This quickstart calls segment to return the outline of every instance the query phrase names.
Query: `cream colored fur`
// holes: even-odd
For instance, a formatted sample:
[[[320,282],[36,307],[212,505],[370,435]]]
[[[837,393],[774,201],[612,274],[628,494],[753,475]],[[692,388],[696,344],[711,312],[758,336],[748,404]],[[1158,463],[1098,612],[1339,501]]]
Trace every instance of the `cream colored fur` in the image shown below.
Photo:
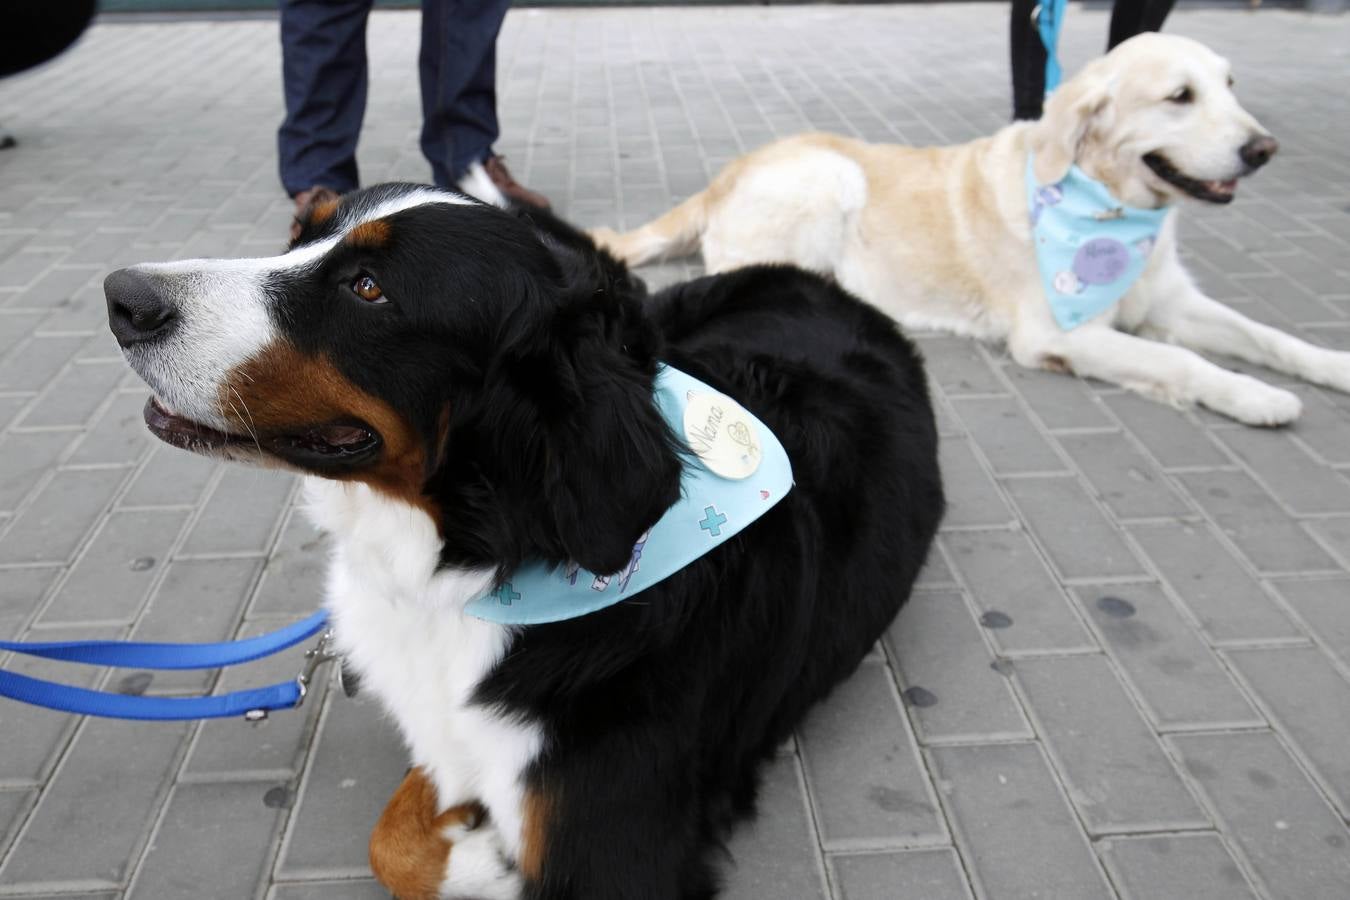
[[[730,163],[705,190],[644,227],[622,235],[600,228],[592,236],[632,266],[701,250],[710,273],[755,263],[787,262],[825,273],[912,329],[939,329],[1006,344],[1015,360],[1024,366],[1068,371],[1104,380],[1176,406],[1197,403],[1251,425],[1281,425],[1295,420],[1302,409],[1297,395],[1215,365],[1193,351],[1230,355],[1350,393],[1350,354],[1325,350],[1245,317],[1201,293],[1177,259],[1175,211],[1168,217],[1142,277],[1113,308],[1070,332],[1055,325],[1042,289],[1032,246],[1024,182],[1027,153],[1033,153],[1039,182],[1058,181],[1074,162],[1128,205],[1156,208],[1190,198],[1143,163],[1145,154],[1158,152],[1191,178],[1219,182],[1247,174],[1238,150],[1266,130],[1240,106],[1232,90],[1229,63],[1201,44],[1174,35],[1146,34],[1132,39],[1090,64],[1052,95],[1040,122],[1013,124],[988,137],[958,146],[923,148],[875,144],[827,134],[805,134],[769,145]],[[1172,100],[1182,88],[1190,89],[1191,102]]]

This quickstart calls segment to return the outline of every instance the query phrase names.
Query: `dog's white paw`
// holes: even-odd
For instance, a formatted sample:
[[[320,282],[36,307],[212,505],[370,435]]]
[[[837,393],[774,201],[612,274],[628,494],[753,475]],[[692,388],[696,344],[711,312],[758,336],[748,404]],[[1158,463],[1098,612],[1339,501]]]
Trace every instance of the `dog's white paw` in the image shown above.
[[[1266,427],[1283,426],[1295,421],[1302,413],[1302,401],[1298,396],[1288,391],[1273,387],[1249,376],[1237,376],[1238,380],[1231,385],[1219,402],[1205,404],[1216,411],[1228,415],[1244,424]]]
[[[521,876],[506,857],[499,834],[494,826],[490,822],[470,831],[456,824],[444,832],[453,842],[446,869],[446,874],[440,888],[440,896],[446,900],[517,900],[522,890]]]

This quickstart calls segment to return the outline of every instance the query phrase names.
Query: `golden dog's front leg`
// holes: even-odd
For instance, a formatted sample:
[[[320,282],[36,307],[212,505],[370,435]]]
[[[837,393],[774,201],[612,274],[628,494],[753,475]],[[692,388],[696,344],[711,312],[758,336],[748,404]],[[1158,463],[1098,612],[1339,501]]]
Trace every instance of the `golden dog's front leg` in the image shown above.
[[[438,900],[442,898],[472,897],[487,900],[512,900],[519,895],[519,876],[501,854],[498,838],[479,803],[466,803],[440,811],[436,788],[420,767],[412,768],[387,805],[371,836],[369,850],[371,867],[378,881],[400,900]]]

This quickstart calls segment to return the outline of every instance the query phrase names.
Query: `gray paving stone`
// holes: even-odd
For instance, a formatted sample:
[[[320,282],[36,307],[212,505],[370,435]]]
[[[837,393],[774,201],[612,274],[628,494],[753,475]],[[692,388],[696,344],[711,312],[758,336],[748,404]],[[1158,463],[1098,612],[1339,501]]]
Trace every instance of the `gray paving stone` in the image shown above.
[[[840,900],[894,900],[898,897],[911,897],[926,900],[970,900],[971,894],[955,852],[949,849],[937,849],[886,853],[832,855],[829,861]],[[764,894],[760,896],[788,896]]]
[[[887,668],[880,664],[865,664],[847,681],[835,688],[830,703],[814,708],[799,731],[799,745],[823,845],[828,851],[880,846],[927,846],[946,842],[947,836],[936,811],[935,799]]]
[[[0,435],[0,459],[4,459],[4,466],[0,470],[0,510],[14,511],[24,498],[36,488],[42,475],[57,464],[67,447],[72,443],[74,436],[68,432],[31,432]]]
[[[0,391],[35,391],[43,389],[85,342],[83,337],[59,336],[55,337],[38,337],[12,352],[8,357],[0,362]]]
[[[295,476],[285,473],[235,466],[228,466],[180,551],[184,554],[219,553],[260,553],[266,550],[282,511],[294,487]]]
[[[1099,630],[1106,647],[1120,665],[1156,727],[1160,729],[1247,726],[1263,724],[1216,658],[1187,624],[1156,584],[1081,587],[1072,591],[1080,605]]]
[[[1216,834],[1202,834],[1114,837],[1098,843],[1099,853],[1123,900],[1149,900],[1153,898],[1174,897],[1189,900],[1239,900],[1256,897],[1248,881]]]
[[[957,438],[940,441],[940,461],[947,503],[947,509],[943,521],[943,527],[1005,527],[1013,523],[1016,517],[1002,497],[996,485],[978,461],[968,440]]]
[[[1205,430],[1193,424],[1186,414],[1164,405],[1127,392],[1107,394],[1102,400],[1164,468],[1224,465],[1230,461],[1213,442]]]
[[[1258,569],[1265,572],[1282,572],[1338,569],[1336,562],[1320,547],[1248,476],[1241,472],[1192,472],[1178,476],[1191,497],[1211,515],[1216,523]]]
[[[1017,532],[950,533],[943,538],[953,564],[957,568],[998,648],[1004,653],[1096,649],[1095,643],[1065,600],[1063,590],[1054,579],[1025,534]]]
[[[33,498],[26,508],[15,518],[8,531],[0,541],[0,563],[15,562],[67,562],[102,513],[120,485],[120,479],[99,471],[68,470],[57,473]]]
[[[138,461],[148,453],[154,440],[146,429],[142,415],[145,399],[143,394],[118,393],[91,424],[67,462],[72,465],[110,464],[129,465]]]
[[[1196,619],[1205,635],[1214,643],[1238,641],[1302,638],[1302,633],[1263,589],[1259,581],[1249,574],[1219,541],[1207,523],[1167,523],[1133,526],[1129,531],[1175,594]]]
[[[1006,388],[975,343],[965,339],[946,336],[926,336],[918,339],[917,343],[923,355],[929,378],[949,397],[967,394],[983,394],[1006,393]]]
[[[1015,401],[1009,398],[967,398],[957,397],[949,400],[954,411],[968,429],[993,466],[995,473],[1001,475],[1034,472],[1059,472],[1065,470],[1065,465],[1037,430]]]
[[[191,506],[197,503],[215,475],[224,468],[222,463],[154,442],[151,454],[121,499],[121,506],[165,506],[174,505]]]
[[[1350,821],[1350,755],[1346,752],[1350,737],[1350,683],[1336,671],[1329,658],[1315,648],[1282,648],[1278,649],[1229,651],[1228,657],[1261,703],[1268,717],[1310,763],[1342,817]]]
[[[1057,440],[1091,484],[1098,497],[1118,519],[1153,518],[1184,516],[1193,512],[1171,487],[1163,473],[1137,449],[1126,435],[1118,432],[1062,435]]]
[[[407,766],[407,757],[393,726],[370,698],[352,700],[330,694],[317,743],[289,823],[276,875],[284,879],[368,877],[369,873],[367,847],[370,831],[404,776]],[[351,827],[332,828],[334,822],[352,823]]]
[[[126,893],[127,900],[156,900],[178,897],[200,900],[233,900],[253,896],[266,884],[281,810],[263,799],[278,785],[274,783],[243,782],[239,783],[177,785],[157,831],[147,849],[132,889]],[[210,847],[210,853],[201,852],[203,847]]]
[[[1114,424],[1107,414],[1101,400],[1082,379],[1044,371],[1025,368],[1009,361],[1002,369],[1025,402],[1048,429],[1075,429],[1108,427]]]
[[[388,900],[389,894],[373,879],[365,880],[333,881],[318,881],[277,885],[268,895],[268,900]]]
[[[87,620],[130,621],[139,610],[151,586],[166,566],[171,548],[187,518],[186,511],[134,511],[112,513],[104,522],[41,619],[43,624]]]
[[[0,431],[5,430],[9,425],[26,407],[34,398],[29,394],[11,394],[0,396]]]
[[[728,846],[731,863],[726,870],[726,889],[723,895],[728,900],[754,900],[765,897],[819,898],[823,900],[828,897],[821,857],[802,784],[799,761],[791,754],[778,757],[765,770],[756,820],[736,831]]]
[[[1090,499],[1076,478],[1050,478],[1004,479],[1004,486],[1063,577],[1069,579],[1143,576],[1147,574],[1119,533]]]
[[[1305,385],[1299,385],[1294,389],[1304,403],[1304,412],[1291,432],[1298,441],[1308,447],[1324,462],[1343,465],[1350,464],[1350,417],[1330,397],[1334,392]]]
[[[22,427],[83,426],[116,385],[123,371],[123,363],[89,363],[73,365],[55,379],[47,390],[17,424]]]
[[[1350,832],[1269,732],[1174,736],[1169,740],[1219,818],[1221,829],[1229,835],[1272,897],[1293,900],[1340,897],[1350,879]]]
[[[252,615],[267,615],[281,613],[307,614],[320,607],[323,596],[328,549],[321,534],[300,510],[294,508],[289,514],[276,546],[270,556],[251,609]]]
[[[117,888],[128,876],[167,784],[188,726],[177,724],[154,724],[108,720],[90,720],[81,731],[68,757],[36,808],[23,837],[0,872],[0,884],[68,883],[79,889]],[[57,847],[79,848],[79,853],[51,852]],[[109,777],[109,760],[117,760],[116,777]]]
[[[885,636],[886,646],[900,676],[901,685],[920,739],[924,742],[986,740],[1029,739],[1034,737],[1006,677],[993,667],[993,659],[979,634],[980,628],[959,592],[923,591],[913,595]]]
[[[1104,656],[1083,656],[1019,660],[1014,665],[1015,676],[1028,697],[1028,705],[1052,760],[1063,776],[1072,801],[1092,834],[1208,828],[1209,822],[1187,790],[1150,728],[1120,685]]]
[[[1346,616],[1347,606],[1350,606],[1350,580],[1337,579],[1300,582],[1277,582],[1274,589],[1290,604],[1318,638],[1339,661],[1346,670],[1350,672],[1350,617]]]
[[[20,568],[0,569],[0,637],[7,639],[16,639],[56,578],[62,571],[56,567]]]
[[[37,793],[31,790],[0,790],[0,856],[7,850],[13,837],[31,808]]]
[[[1316,465],[1288,433],[1262,429],[1236,428],[1219,432],[1220,439],[1236,453],[1269,488],[1274,495],[1297,515],[1350,511],[1350,483],[1334,470]]]
[[[249,558],[173,560],[130,637],[140,641],[189,640],[193,642],[214,642],[232,638],[257,578],[261,561]],[[185,689],[199,692],[209,686],[215,670],[183,670],[152,672],[151,692]]]
[[[1329,517],[1303,521],[1303,527],[1343,564],[1343,568],[1350,568],[1350,518],[1338,517]]]
[[[1036,743],[941,747],[930,750],[944,803],[952,817],[958,845],[974,882],[977,896],[1013,900],[1020,898],[1074,898],[1078,900],[1113,897],[1090,848]],[[1027,860],[1045,860],[1047,865],[1029,866]]]

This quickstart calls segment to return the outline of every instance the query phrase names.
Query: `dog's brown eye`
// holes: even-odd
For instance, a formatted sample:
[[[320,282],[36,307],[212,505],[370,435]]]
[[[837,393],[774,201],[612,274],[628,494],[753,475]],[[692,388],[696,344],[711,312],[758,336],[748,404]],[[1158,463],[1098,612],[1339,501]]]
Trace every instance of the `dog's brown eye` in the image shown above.
[[[1180,104],[1188,104],[1192,102],[1194,98],[1193,92],[1188,85],[1179,89],[1166,98],[1169,102]]]
[[[1227,79],[1227,83],[1228,87],[1233,88],[1235,85],[1235,79],[1230,74]]]
[[[386,302],[381,289],[373,277],[367,274],[362,274],[356,278],[351,287],[352,291],[363,300],[373,303],[381,303]]]

